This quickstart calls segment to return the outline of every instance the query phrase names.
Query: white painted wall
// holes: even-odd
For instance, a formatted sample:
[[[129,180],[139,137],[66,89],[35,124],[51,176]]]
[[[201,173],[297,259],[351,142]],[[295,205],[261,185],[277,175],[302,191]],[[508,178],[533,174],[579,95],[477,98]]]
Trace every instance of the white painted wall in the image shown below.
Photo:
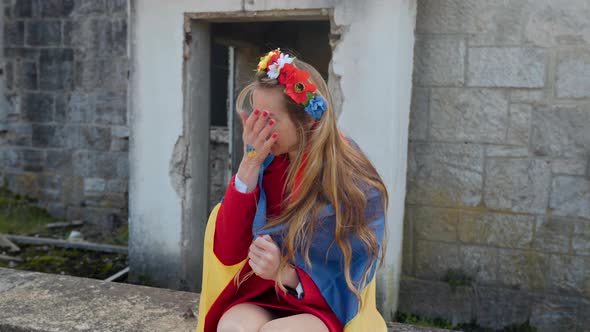
[[[406,180],[406,169],[409,117],[411,94],[416,0],[398,0],[396,1],[370,1],[371,5],[364,1],[346,1],[340,6],[336,6],[335,21],[337,25],[346,25],[350,28],[334,51],[332,62],[334,72],[341,77],[341,86],[343,98],[342,111],[339,118],[339,125],[343,132],[357,142],[375,165],[386,184],[390,198],[387,219],[389,238],[387,245],[386,261],[380,273],[378,283],[378,291],[383,302],[382,309],[390,312],[397,307],[397,296],[401,270],[403,222]]]
[[[307,8],[334,8],[335,24],[349,26],[333,53],[333,72],[341,77],[341,87],[344,98],[339,123],[345,132],[357,141],[375,164],[386,183],[391,197],[388,218],[389,241],[386,267],[381,271],[379,288],[386,316],[390,315],[397,305],[397,292],[401,267],[401,247],[403,219],[413,45],[416,7],[415,0],[377,1],[344,0],[340,1],[285,0],[241,1],[136,0],[134,4],[132,32],[133,68],[131,95],[131,119],[132,133],[130,149],[131,166],[130,193],[130,251],[131,267],[148,271],[159,271],[156,281],[161,281],[161,285],[175,286],[170,280],[176,280],[181,249],[182,211],[181,199],[172,186],[169,174],[169,164],[175,144],[183,129],[182,56],[184,12],[202,12]]]
[[[152,282],[166,287],[177,288],[181,248],[182,212],[181,199],[174,189],[169,174],[169,166],[175,144],[182,132],[183,124],[183,94],[182,85],[183,45],[184,34],[183,27],[185,12],[214,11],[236,11],[242,8],[242,0],[191,1],[185,0],[164,1],[156,0],[133,0],[131,48],[132,48],[131,112],[129,213],[130,217],[130,268],[134,273],[147,275]]]

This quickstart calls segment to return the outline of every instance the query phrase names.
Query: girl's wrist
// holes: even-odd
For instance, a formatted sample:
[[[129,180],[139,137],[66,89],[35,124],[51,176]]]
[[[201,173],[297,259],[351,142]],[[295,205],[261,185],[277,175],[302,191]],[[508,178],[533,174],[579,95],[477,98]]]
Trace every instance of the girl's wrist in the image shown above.
[[[300,281],[297,273],[295,268],[291,265],[288,265],[283,269],[282,274],[282,284],[291,288],[295,289],[299,283]]]
[[[257,163],[250,160],[244,160],[244,158],[240,164],[237,175],[241,181],[247,185],[247,192],[253,191],[256,187],[261,166],[261,165]]]

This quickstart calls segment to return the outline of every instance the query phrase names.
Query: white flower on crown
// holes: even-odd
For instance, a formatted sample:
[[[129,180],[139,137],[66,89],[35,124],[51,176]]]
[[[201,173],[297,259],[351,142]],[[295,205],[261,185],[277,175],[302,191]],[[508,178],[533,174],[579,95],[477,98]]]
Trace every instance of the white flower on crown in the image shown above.
[[[274,79],[278,78],[281,69],[283,68],[284,64],[289,63],[290,65],[293,61],[295,59],[291,57],[287,54],[281,53],[277,61],[272,64],[268,66],[267,76],[272,79]]]

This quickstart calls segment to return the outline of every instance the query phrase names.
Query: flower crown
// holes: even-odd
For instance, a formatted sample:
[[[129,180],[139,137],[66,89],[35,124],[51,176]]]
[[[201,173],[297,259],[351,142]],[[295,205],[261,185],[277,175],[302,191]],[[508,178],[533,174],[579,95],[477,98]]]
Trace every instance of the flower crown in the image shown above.
[[[294,101],[298,104],[305,106],[305,111],[315,119],[320,119],[327,108],[327,103],[325,99],[316,92],[316,86],[308,81],[310,76],[309,72],[296,68],[292,63],[295,58],[280,51],[280,48],[267,53],[261,57],[257,68],[258,72],[266,71],[267,76],[272,79],[277,79],[279,83],[285,87],[284,92]]]

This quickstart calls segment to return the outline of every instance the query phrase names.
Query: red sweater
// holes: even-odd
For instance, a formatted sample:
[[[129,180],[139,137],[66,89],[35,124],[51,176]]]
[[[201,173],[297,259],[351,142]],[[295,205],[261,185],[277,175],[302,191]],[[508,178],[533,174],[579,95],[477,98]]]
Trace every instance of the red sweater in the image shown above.
[[[237,289],[233,282],[225,289],[218,299],[222,303],[229,303],[229,306],[214,305],[208,314],[219,318],[213,320],[216,325],[223,313],[233,306],[242,303],[249,303],[273,309],[274,312],[282,316],[304,313],[312,314],[324,321],[330,332],[343,331],[343,326],[326,302],[312,279],[301,269],[296,267],[304,293],[303,299],[298,299],[290,294],[275,290],[275,283],[271,280],[265,280],[255,275],[248,279]],[[252,225],[256,209],[257,202],[260,191],[258,187],[251,193],[241,193],[236,190],[234,184],[234,177],[232,177],[217,216],[214,238],[214,254],[224,265],[231,265],[236,264],[247,258],[249,247],[252,241]],[[289,162],[287,158],[282,156],[277,156],[269,166],[265,169],[262,183],[267,197],[267,216],[278,216],[281,211],[281,202],[284,197],[283,189],[286,178],[286,172]],[[244,275],[251,271],[249,264],[245,264],[240,275]],[[205,331],[216,331],[216,326],[206,327]]]

